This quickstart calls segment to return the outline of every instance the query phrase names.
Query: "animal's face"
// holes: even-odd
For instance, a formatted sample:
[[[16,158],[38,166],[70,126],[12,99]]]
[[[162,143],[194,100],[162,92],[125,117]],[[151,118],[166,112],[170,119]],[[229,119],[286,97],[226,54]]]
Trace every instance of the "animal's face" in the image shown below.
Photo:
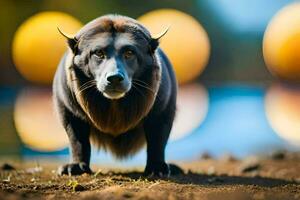
[[[68,40],[69,45],[73,52],[74,56],[74,64],[89,80],[95,83],[96,87],[106,98],[113,99],[118,99],[124,97],[131,89],[135,80],[148,69],[153,66],[154,58],[154,52],[158,45],[158,40],[165,32],[158,38],[152,38],[147,30],[136,22],[136,21],[129,18],[119,17],[109,17],[107,18],[99,18],[85,26],[78,34],[78,38],[71,38],[63,34]]]
[[[149,60],[150,55],[147,55],[147,51],[142,48],[141,44],[138,44],[134,41],[129,33],[117,33],[114,35],[110,33],[99,33],[90,38],[81,41],[78,47],[82,54],[75,56],[75,65],[82,66],[82,70],[91,78],[95,80],[97,89],[106,97],[110,99],[118,99],[124,96],[131,89],[133,77],[142,72],[144,66],[145,60]]]

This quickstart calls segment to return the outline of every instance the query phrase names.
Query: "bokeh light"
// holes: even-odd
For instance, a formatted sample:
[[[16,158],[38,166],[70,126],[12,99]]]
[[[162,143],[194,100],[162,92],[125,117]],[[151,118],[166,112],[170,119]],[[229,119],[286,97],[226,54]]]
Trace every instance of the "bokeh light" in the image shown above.
[[[67,14],[59,12],[43,12],[33,16],[28,19],[20,26],[15,34],[13,41],[12,53],[14,62],[18,70],[26,79],[35,83],[49,84],[51,83],[57,66],[67,47],[65,38],[62,37],[58,32],[57,27],[59,27],[67,33],[76,33],[82,25],[77,19]]]
[[[213,14],[214,12],[222,22],[226,28],[236,33],[244,34],[247,33],[259,34],[265,30],[265,28],[272,17],[278,10],[289,3],[293,2],[293,0],[257,0],[245,0],[241,1],[233,0],[198,0],[199,6],[207,4]]]
[[[294,3],[285,7],[277,13],[269,24],[267,28],[264,36],[263,45],[263,50],[264,58],[269,70],[276,76],[282,79],[300,82],[300,3]]]
[[[208,93],[204,87],[200,84],[196,83],[191,83],[193,84],[188,84],[180,86],[178,91],[177,100],[177,111],[170,137],[171,140],[177,140],[184,137],[200,126],[204,119],[208,111],[209,104],[209,100]]]
[[[199,22],[189,15],[177,10],[169,9],[160,9],[147,13],[139,18],[138,19],[141,23],[145,25],[150,31],[152,35],[158,34],[168,27],[170,26],[170,30],[161,40],[161,48],[165,51],[174,67],[178,81],[180,84],[189,82],[199,76],[204,69],[208,61],[210,52],[210,44],[208,36],[206,32]]]
[[[67,147],[68,141],[66,134],[63,128],[54,112],[52,100],[52,95],[50,90],[46,89],[24,89],[19,95],[15,104],[14,117],[15,126],[22,142],[31,149],[43,152],[56,151],[61,150]]]
[[[265,106],[267,118],[270,124],[273,129],[279,136],[287,141],[292,144],[300,146],[300,91],[300,87],[296,86],[292,86],[282,85],[278,83],[272,85],[267,92],[265,99]]]

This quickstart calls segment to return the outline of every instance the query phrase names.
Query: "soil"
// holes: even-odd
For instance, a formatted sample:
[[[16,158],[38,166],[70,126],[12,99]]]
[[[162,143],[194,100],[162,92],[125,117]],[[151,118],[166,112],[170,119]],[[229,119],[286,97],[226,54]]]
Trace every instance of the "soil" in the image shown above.
[[[92,199],[168,199],[172,200],[177,199],[220,199],[224,200],[229,199],[262,199],[281,200],[286,199],[290,200],[295,199],[300,199],[300,155],[293,153],[282,153],[260,159],[262,158],[253,157],[242,160],[237,160],[230,156],[224,156],[220,159],[216,160],[206,156],[196,161],[188,163],[177,163],[185,170],[185,174],[166,178],[159,179],[154,177],[142,178],[142,169],[119,169],[97,166],[92,166],[96,173],[92,175],[85,174],[80,176],[73,177],[65,176],[58,176],[56,173],[57,164],[50,164],[44,163],[37,166],[31,163],[24,163],[4,162],[0,163],[0,183],[0,199]]]

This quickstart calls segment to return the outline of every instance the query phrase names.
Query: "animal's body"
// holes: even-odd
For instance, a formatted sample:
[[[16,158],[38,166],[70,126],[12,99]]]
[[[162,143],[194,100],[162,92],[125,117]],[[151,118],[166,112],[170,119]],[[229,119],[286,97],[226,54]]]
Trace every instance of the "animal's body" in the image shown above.
[[[69,50],[62,59],[56,72],[53,85],[54,101],[61,121],[68,135],[69,139],[73,162],[60,168],[60,173],[74,175],[91,172],[89,167],[90,159],[91,143],[112,152],[118,158],[124,158],[135,153],[147,143],[147,159],[145,174],[164,175],[171,174],[176,167],[165,163],[165,148],[172,126],[176,109],[176,96],[177,84],[172,67],[166,56],[158,46],[159,37],[153,38],[145,27],[133,19],[117,15],[107,15],[96,19],[87,24],[73,37],[64,35],[68,39]]]

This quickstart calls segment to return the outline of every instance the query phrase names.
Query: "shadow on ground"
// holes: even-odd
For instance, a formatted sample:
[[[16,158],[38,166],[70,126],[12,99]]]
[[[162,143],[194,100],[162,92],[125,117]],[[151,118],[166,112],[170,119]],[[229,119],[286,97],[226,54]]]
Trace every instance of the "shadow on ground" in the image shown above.
[[[289,181],[281,179],[262,177],[258,176],[250,177],[232,176],[224,175],[209,175],[190,172],[187,173],[183,175],[181,175],[174,176],[167,178],[163,178],[163,180],[167,180],[175,183],[182,184],[190,184],[199,185],[206,186],[204,185],[214,186],[223,185],[221,186],[228,185],[253,185],[265,187],[273,187],[286,185],[291,184],[298,185],[300,184],[295,181]],[[127,173],[115,173],[112,175],[118,175],[128,177],[136,180],[142,178],[142,179],[146,179],[142,173],[136,172],[129,172]],[[149,177],[151,178],[146,178],[149,180],[154,180],[157,178],[153,177]]]

